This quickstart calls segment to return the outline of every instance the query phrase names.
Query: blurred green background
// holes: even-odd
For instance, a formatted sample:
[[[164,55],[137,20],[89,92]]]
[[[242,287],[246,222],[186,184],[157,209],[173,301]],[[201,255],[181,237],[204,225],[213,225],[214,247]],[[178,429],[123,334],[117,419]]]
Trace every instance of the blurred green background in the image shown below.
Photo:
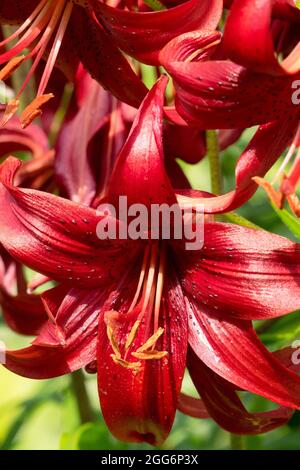
[[[121,450],[132,449],[151,449],[146,445],[120,443],[110,435],[102,418],[98,402],[96,376],[84,374],[88,392],[95,415],[95,422],[81,425],[76,398],[70,376],[46,381],[35,381],[19,377],[0,367],[0,449],[117,449]],[[187,417],[178,412],[173,429],[163,448],[168,449],[231,449],[231,436],[210,420],[198,420]],[[248,449],[300,449],[300,413],[297,412],[287,426],[263,435],[244,438],[244,446]],[[237,212],[269,231],[295,239],[271,207],[263,190],[259,190],[253,198]],[[261,338],[270,349],[274,350],[290,344],[296,339],[300,339],[300,317],[298,311],[276,322]],[[245,131],[240,141],[221,154],[225,191],[234,187],[234,170],[236,161],[254,131]],[[194,188],[210,191],[208,161],[205,159],[197,165],[189,165],[180,163]],[[30,338],[21,338],[6,327],[0,316],[0,339],[6,343],[9,348],[18,348],[30,343]],[[249,411],[260,411],[271,408],[265,400],[243,393]],[[187,376],[184,382],[184,391],[191,394],[196,392]]]

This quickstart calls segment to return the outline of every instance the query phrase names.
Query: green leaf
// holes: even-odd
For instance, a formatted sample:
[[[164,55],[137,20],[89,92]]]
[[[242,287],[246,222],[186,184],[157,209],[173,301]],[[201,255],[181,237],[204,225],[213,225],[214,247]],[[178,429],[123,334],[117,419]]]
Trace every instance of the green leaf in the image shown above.
[[[300,338],[300,313],[298,310],[297,312],[290,314],[278,319],[266,332],[261,334],[260,337],[264,342],[270,344],[276,343],[276,347],[281,347],[292,343],[295,339]]]
[[[300,239],[300,220],[291,214],[285,209],[280,210],[275,204],[271,203],[272,207],[278,216],[284,224],[293,234],[295,236]]]
[[[117,450],[124,450],[128,449],[128,444],[120,442],[113,438],[104,422],[92,423],[86,423],[80,426],[75,432],[65,433],[61,436],[60,447],[63,450],[104,450],[108,449]]]

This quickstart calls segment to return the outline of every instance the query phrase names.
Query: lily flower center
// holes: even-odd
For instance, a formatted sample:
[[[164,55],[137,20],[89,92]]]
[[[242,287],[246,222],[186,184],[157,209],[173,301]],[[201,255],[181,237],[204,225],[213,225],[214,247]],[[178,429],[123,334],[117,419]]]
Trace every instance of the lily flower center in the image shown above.
[[[126,368],[132,369],[135,373],[140,370],[144,360],[156,360],[161,359],[167,355],[168,351],[158,351],[155,347],[159,338],[163,335],[164,329],[159,326],[159,322],[165,274],[166,257],[164,246],[155,243],[147,246],[145,250],[138,283],[134,297],[128,310],[125,314],[121,314],[115,311],[106,312],[107,334],[111,345],[114,352],[111,356],[114,362]],[[122,322],[131,321],[134,314],[136,318],[126,338],[125,345],[118,341],[118,337],[116,325],[122,317]],[[147,340],[140,347],[135,348],[135,341],[140,328],[143,328],[146,333]],[[130,354],[135,360],[129,360]]]
[[[17,110],[20,102],[19,99],[29,81],[33,75],[43,56],[48,46],[51,46],[45,68],[40,81],[36,98],[25,109],[21,115],[21,123],[23,128],[27,127],[35,118],[41,114],[41,106],[52,98],[53,94],[44,94],[60,50],[73,8],[73,3],[69,0],[41,0],[32,13],[16,31],[10,36],[0,43],[0,65],[4,66],[0,71],[0,80],[6,80],[25,61],[32,59],[32,65],[16,97],[8,103],[3,117],[0,126],[4,126]],[[1,52],[3,48],[16,39],[17,41],[7,52]]]

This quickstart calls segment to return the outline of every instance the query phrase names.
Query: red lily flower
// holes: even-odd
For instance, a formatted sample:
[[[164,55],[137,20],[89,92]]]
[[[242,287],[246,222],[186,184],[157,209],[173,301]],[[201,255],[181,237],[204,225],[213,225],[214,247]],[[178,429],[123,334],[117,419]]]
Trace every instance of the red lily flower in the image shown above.
[[[299,72],[290,75],[273,76],[267,73],[259,73],[228,60],[220,59],[220,55],[222,51],[221,34],[217,32],[204,33],[198,31],[185,34],[176,38],[164,47],[160,54],[161,62],[173,78],[176,91],[176,108],[178,112],[186,121],[204,129],[217,129],[244,128],[273,121],[282,119],[287,115],[300,116],[300,106],[294,103],[292,99],[294,81],[300,78]]]
[[[18,351],[8,351],[6,367],[19,374],[36,378],[50,377],[70,372],[97,360],[100,401],[104,417],[112,432],[120,439],[160,443],[166,438],[172,425],[185,366],[188,341],[203,363],[223,378],[242,388],[262,395],[285,406],[300,409],[300,378],[286,368],[266,350],[254,333],[250,319],[275,317],[296,309],[300,306],[299,270],[300,250],[297,244],[268,233],[220,223],[207,223],[205,227],[205,247],[197,252],[184,252],[178,241],[116,240],[99,240],[96,235],[97,223],[104,218],[93,209],[43,192],[13,187],[12,179],[19,162],[9,158],[1,167],[1,197],[0,201],[1,241],[7,250],[17,259],[62,283],[42,296],[50,319],[31,347]],[[162,78],[145,99],[139,111],[128,139],[119,156],[106,193],[106,201],[114,203],[120,195],[127,195],[129,204],[142,203],[149,207],[153,203],[174,203],[176,196],[164,171],[162,149],[163,94],[167,79]],[[261,421],[252,423],[258,431],[272,428],[287,419],[287,411],[280,411],[276,419],[263,425]],[[278,298],[279,287],[283,295]]]
[[[0,64],[6,64],[0,72],[0,79],[4,80],[27,59],[34,58],[34,62],[28,75],[16,98],[9,103],[2,125],[16,112],[19,102],[19,97],[36,69],[45,52],[49,52],[46,66],[39,85],[36,99],[22,112],[21,121],[25,128],[33,119],[41,114],[41,107],[54,96],[50,93],[45,93],[51,73],[56,63],[61,48],[69,66],[68,75],[72,77],[79,59],[91,74],[95,78],[121,100],[137,108],[146,93],[146,88],[136,75],[118,47],[132,56],[154,60],[158,50],[177,34],[199,27],[215,28],[220,18],[222,7],[221,0],[208,1],[190,0],[184,4],[163,12],[135,12],[125,11],[111,7],[97,0],[58,0],[29,0],[20,6],[17,1],[2,0],[0,10],[0,21],[12,21],[22,24],[19,29],[8,38],[0,43],[2,47],[19,36],[18,43],[8,51],[0,55]],[[26,48],[31,49],[28,54],[18,55]]]

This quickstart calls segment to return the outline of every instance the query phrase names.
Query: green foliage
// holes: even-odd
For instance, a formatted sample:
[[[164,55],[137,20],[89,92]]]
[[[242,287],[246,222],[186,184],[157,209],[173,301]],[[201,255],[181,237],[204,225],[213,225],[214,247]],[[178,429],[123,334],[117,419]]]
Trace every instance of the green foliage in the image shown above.
[[[273,203],[271,203],[273,209],[287,228],[292,232],[294,236],[300,239],[300,220],[294,216],[285,209],[281,209],[281,210]]]

